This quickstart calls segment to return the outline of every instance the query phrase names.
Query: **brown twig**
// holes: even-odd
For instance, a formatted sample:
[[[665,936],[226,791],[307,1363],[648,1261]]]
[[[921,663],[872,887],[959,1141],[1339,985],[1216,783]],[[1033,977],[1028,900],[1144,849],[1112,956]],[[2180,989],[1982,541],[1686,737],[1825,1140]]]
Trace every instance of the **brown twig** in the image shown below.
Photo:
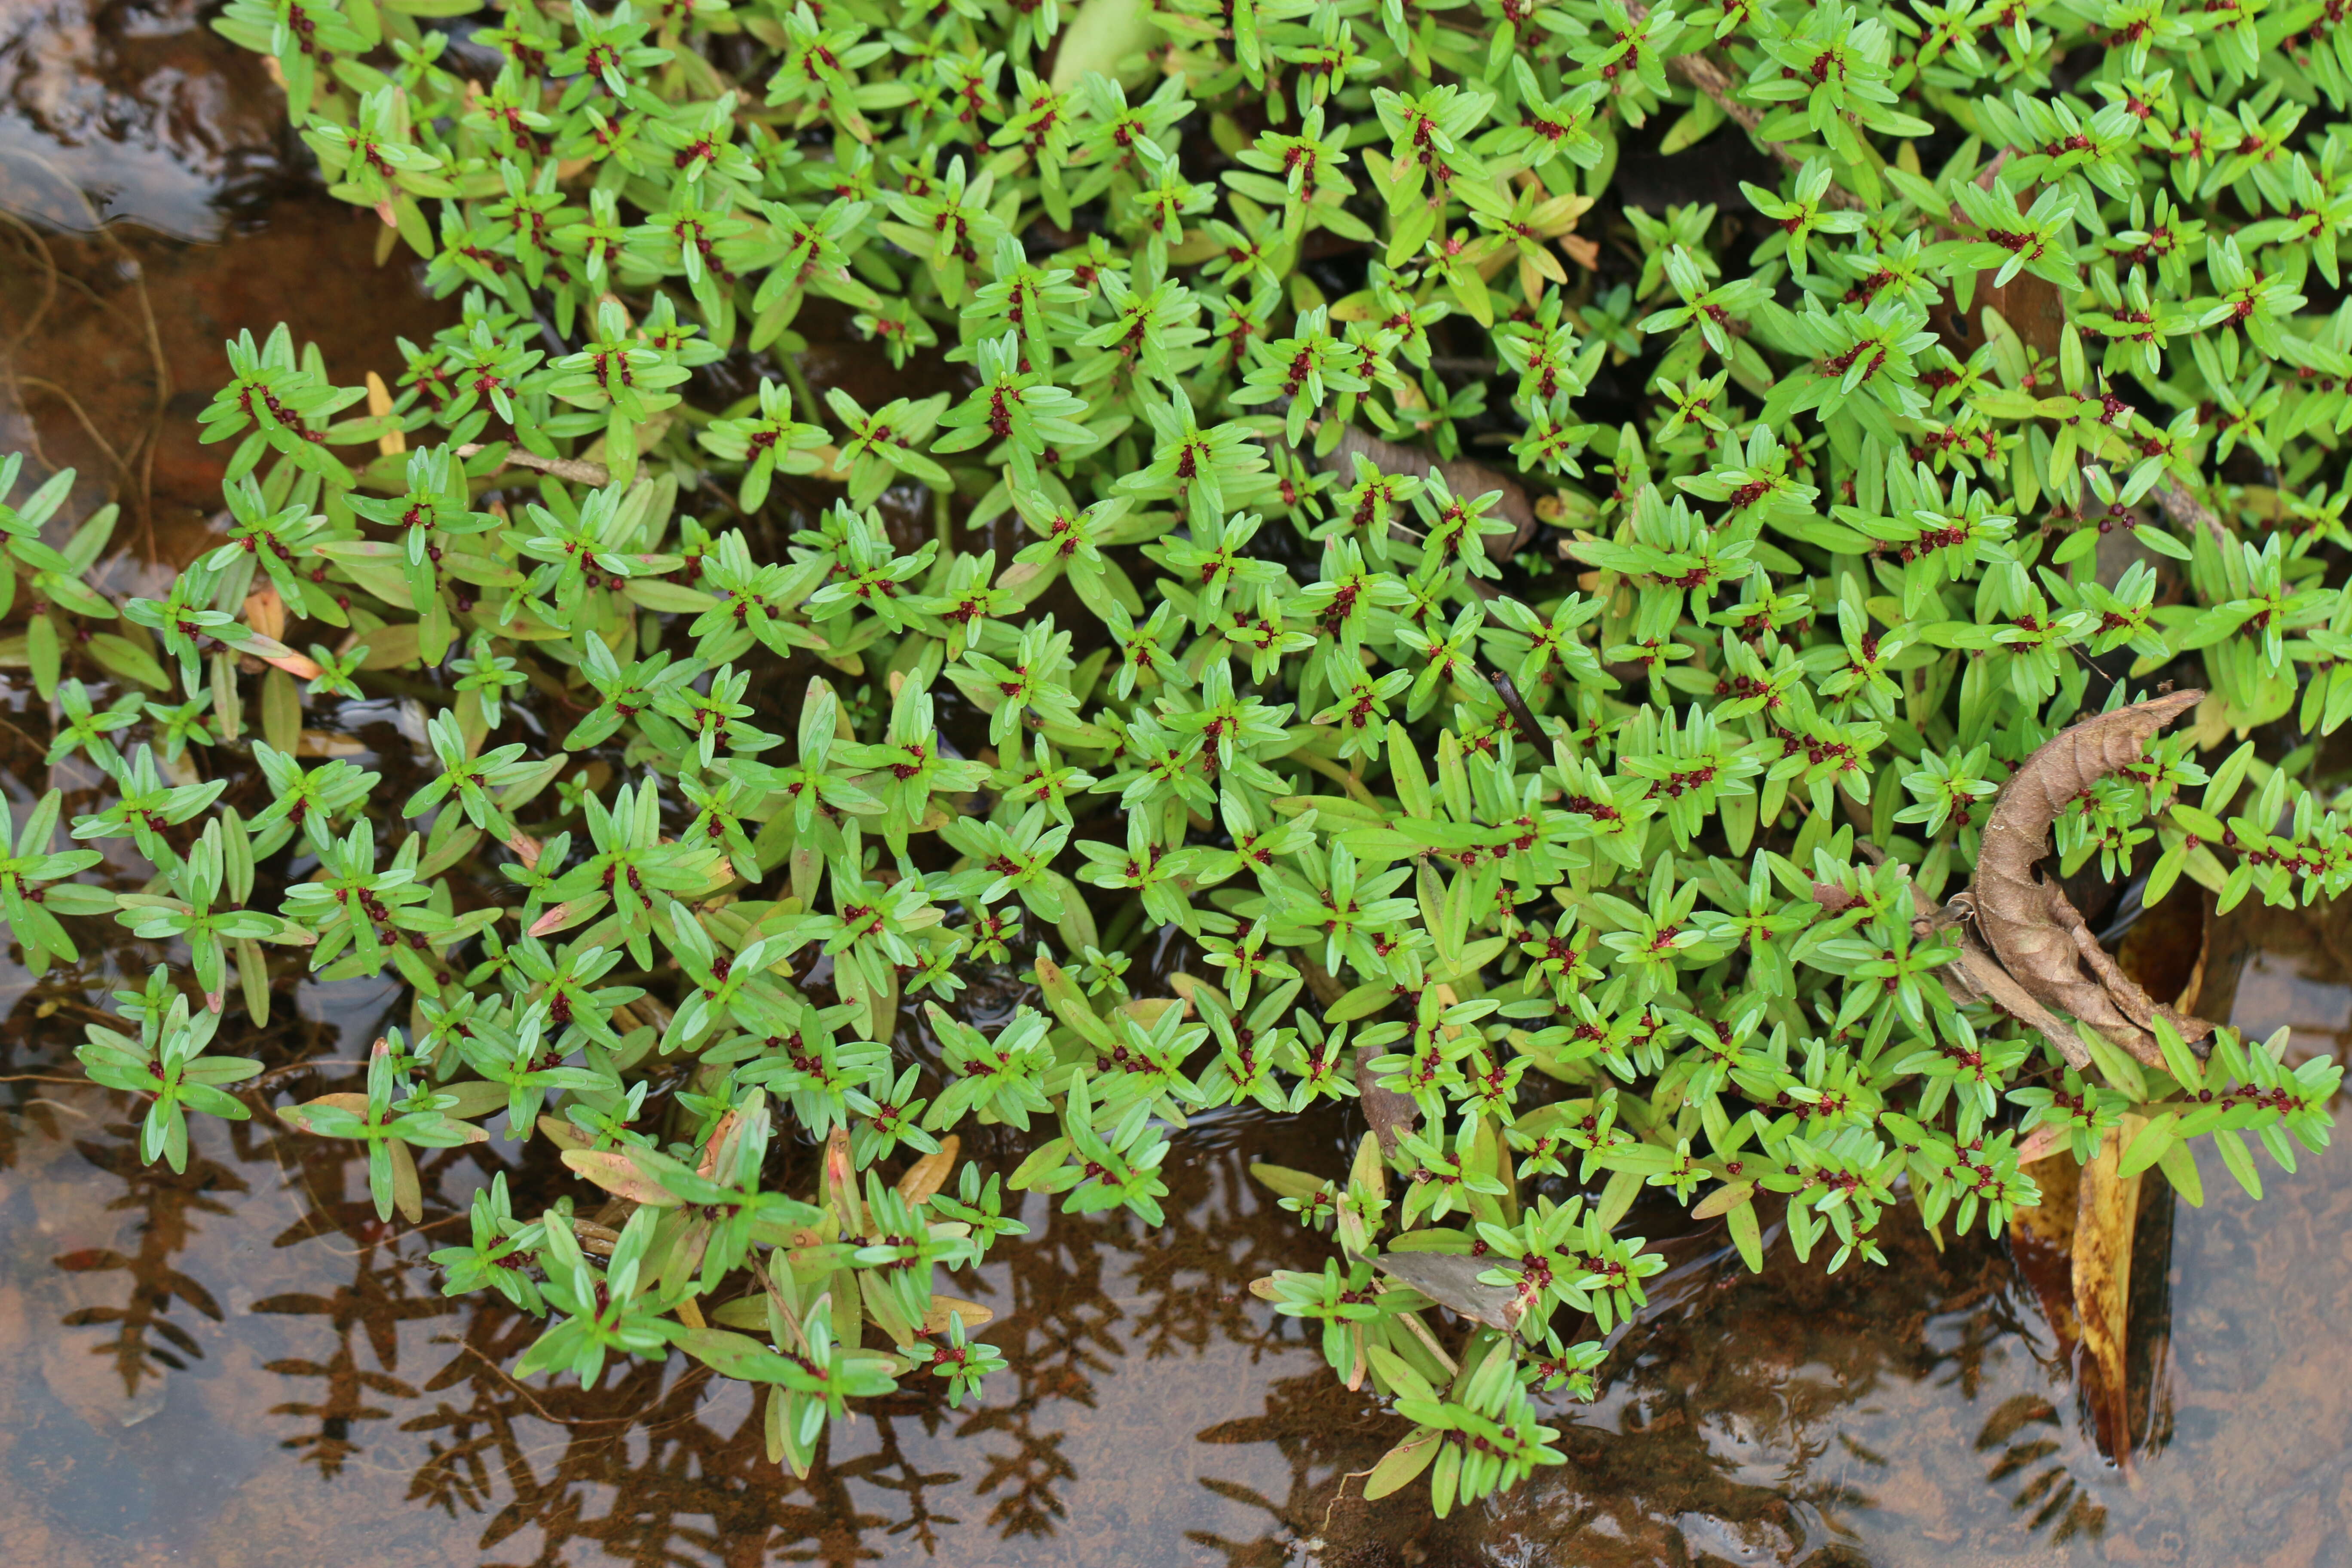
[[[127,463],[117,452],[77,399],[64,386],[42,377],[22,374],[17,379],[23,386],[39,388],[64,404],[99,447],[102,454],[126,480],[131,477]]]
[[[502,460],[504,464],[532,469],[565,480],[601,489],[611,482],[610,471],[605,465],[579,459],[546,458],[521,448],[509,447]],[[483,444],[470,443],[458,447],[457,454],[460,458],[471,457],[485,449]]]
[[[232,1087],[238,1092],[267,1091],[284,1079],[314,1071],[333,1068],[364,1068],[368,1064],[363,1060],[320,1058],[288,1064],[263,1073]]]
[[[23,233],[31,243],[44,268],[42,298],[27,319],[25,327],[9,341],[5,353],[0,353],[0,360],[11,360],[18,350],[28,342],[55,301],[59,272],[45,241],[38,231],[12,214],[0,210],[0,218]]]
[[[141,307],[141,314],[156,381],[155,410],[139,447],[133,447],[142,457],[139,482],[143,550],[150,565],[157,561],[153,510],[152,470],[174,387],[146,281],[143,266],[110,230],[102,230],[129,270]]]
[[[2216,514],[2168,475],[2159,480],[2152,491],[2159,509],[2169,522],[2184,528],[2200,529],[2210,534],[2217,545],[2226,551],[2237,542],[2235,536]]]
[[[1538,745],[1549,737],[1549,732],[1541,727],[1507,675],[1498,670],[1486,671],[1486,678],[1514,721],[1524,732],[1530,746]]]

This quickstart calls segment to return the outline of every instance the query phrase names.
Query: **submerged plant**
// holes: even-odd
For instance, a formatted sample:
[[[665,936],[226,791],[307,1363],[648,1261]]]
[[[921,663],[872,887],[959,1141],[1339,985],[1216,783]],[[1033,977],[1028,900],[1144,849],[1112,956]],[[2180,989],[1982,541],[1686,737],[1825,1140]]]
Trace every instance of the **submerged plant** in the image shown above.
[[[1412,1426],[1370,1489],[1428,1480],[1439,1513],[1532,1475],[1664,1259],[1624,1226],[1643,1199],[1720,1221],[1749,1268],[1876,1261],[1889,1212],[1909,1206],[1939,1241],[2037,1203],[2036,1161],[2105,1159],[2200,1199],[2200,1142],[2248,1189],[2326,1142],[2339,1068],[2180,1015],[2120,972],[2041,860],[2168,897],[2304,904],[2352,888],[2352,850],[2318,748],[2352,713],[2352,598],[2343,592],[2352,303],[2334,306],[2347,197],[2346,33],[2320,10],[1728,5],[1706,23],[1623,0],[1437,6],[900,4],[476,8],[468,0],[236,2],[215,26],[271,58],[335,195],[374,211],[460,311],[373,403],[285,330],[236,342],[202,435],[227,446],[227,537],[153,593],[118,600],[87,584],[115,511],[63,529],[67,474],[11,502],[22,460],[0,464],[0,654],[52,708],[49,763],[104,775],[70,825],[53,790],[0,842],[0,903],[30,969],[75,957],[103,913],[184,953],[82,1049],[91,1078],[144,1101],[142,1154],[184,1164],[189,1113],[236,1116],[257,1063],[210,1052],[270,1007],[269,943],[327,980],[398,973],[413,1001],[353,1089],[279,1110],[291,1127],[364,1148],[377,1214],[420,1217],[419,1150],[546,1138],[592,1200],[520,1216],[501,1178],[436,1263],[547,1323],[519,1365],[596,1384],[614,1358],[683,1352],[764,1393],[769,1452],[805,1472],[831,1419],[911,1379],[984,1402],[987,1311],[934,1289],[1011,1234],[1021,1192],[1109,1223],[1158,1225],[1189,1118],[1345,1105],[1369,1126],[1343,1178],[1261,1166],[1281,1203],[1337,1251],[1258,1290]],[[1641,207],[1617,171],[1652,117],[1668,153],[1748,135],[1779,170],[1739,210]],[[408,793],[318,751],[337,698],[425,694]],[[953,388],[812,386],[820,322]],[[982,973],[1024,988],[1010,1020],[982,1026],[959,998]],[[487,86],[431,64],[452,27],[502,62]],[[967,1124],[1028,1136],[1009,1170],[960,1159]],[[111,885],[56,828],[152,865]],[[820,1147],[816,1182],[782,1191],[771,1152]],[[220,800],[248,755],[249,816]]]

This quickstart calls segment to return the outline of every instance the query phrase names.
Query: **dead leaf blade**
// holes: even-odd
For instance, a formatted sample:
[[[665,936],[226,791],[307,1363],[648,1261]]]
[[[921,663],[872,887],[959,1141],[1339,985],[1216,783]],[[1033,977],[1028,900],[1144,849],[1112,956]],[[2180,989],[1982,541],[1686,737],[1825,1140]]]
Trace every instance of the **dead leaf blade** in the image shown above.
[[[2202,691],[2184,689],[2097,715],[2069,726],[2035,751],[2003,786],[1986,828],[1970,891],[1976,922],[2006,974],[2042,1005],[2072,1015],[2142,1060],[2158,1060],[2153,1037],[2133,1011],[2152,1015],[2154,1004],[2126,978],[2126,993],[2112,989],[2105,977],[2113,963],[2085,963],[2084,922],[2055,882],[2040,879],[2034,866],[2051,851],[2051,826],[2063,808],[2099,781],[2139,759],[2149,738],[2202,700]]]

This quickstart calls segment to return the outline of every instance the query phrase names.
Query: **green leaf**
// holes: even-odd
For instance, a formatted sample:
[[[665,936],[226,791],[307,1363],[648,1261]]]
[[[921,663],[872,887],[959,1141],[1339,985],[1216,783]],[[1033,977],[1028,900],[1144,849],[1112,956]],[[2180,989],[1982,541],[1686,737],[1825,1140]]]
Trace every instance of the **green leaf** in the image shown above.
[[[1416,1426],[1407,1436],[1386,1453],[1365,1479],[1364,1497],[1367,1502],[1387,1497],[1416,1480],[1436,1458],[1444,1435],[1432,1427]]]
[[[2147,1121],[2122,1153],[2117,1169],[2118,1177],[2129,1179],[2157,1163],[2178,1142],[2175,1128],[2178,1119],[2177,1113],[2167,1112]]]
[[[1725,121],[1726,116],[1720,105],[1708,94],[1702,92],[1696,95],[1692,107],[1675,121],[1661,141],[1658,151],[1661,155],[1669,155],[1685,151],[1709,135]]]

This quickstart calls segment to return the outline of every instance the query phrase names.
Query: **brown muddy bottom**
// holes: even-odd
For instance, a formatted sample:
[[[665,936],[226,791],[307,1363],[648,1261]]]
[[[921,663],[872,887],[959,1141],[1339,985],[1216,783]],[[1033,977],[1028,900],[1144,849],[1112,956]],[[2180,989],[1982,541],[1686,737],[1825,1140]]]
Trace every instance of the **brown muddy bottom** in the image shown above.
[[[1360,1479],[1406,1424],[1335,1382],[1305,1336],[1245,1289],[1271,1268],[1317,1268],[1326,1253],[1246,1177],[1254,1158],[1338,1173],[1356,1131],[1346,1121],[1205,1117],[1174,1140],[1166,1227],[1023,1210],[1032,1231],[947,1287],[997,1311],[984,1334],[1012,1363],[962,1411],[916,1384],[835,1430],[805,1482],[764,1460],[751,1393],[679,1360],[613,1369],[594,1392],[507,1375],[537,1325],[481,1298],[445,1299],[426,1255],[461,1235],[469,1197],[503,1169],[526,1212],[561,1189],[544,1148],[489,1143],[425,1158],[425,1224],[389,1229],[374,1220],[362,1163],[274,1122],[201,1123],[186,1175],[139,1167],[124,1102],[79,1084],[70,1051],[109,991],[169,953],[94,942],[83,964],[36,980],[0,958],[0,1563],[95,1568],[788,1563],[1386,1565],[2323,1563],[2352,1561],[2352,1368],[2336,1320],[2352,1295],[2352,1163],[2315,1158],[2255,1205],[2210,1161],[2206,1208],[2147,1204],[2133,1272],[2133,1474],[2099,1456],[2069,1360],[2005,1243],[1975,1237],[1943,1250],[1891,1219],[1890,1264],[1827,1278],[1778,1255],[1769,1281],[1727,1266],[1720,1236],[1667,1209],[1636,1215],[1676,1260],[1643,1320],[1617,1335],[1595,1405],[1549,1406],[1569,1461],[1512,1494],[1436,1524],[1421,1489],[1368,1506]],[[189,0],[102,6],[13,4],[0,47],[0,447],[82,472],[68,520],[118,499],[126,517],[101,586],[150,593],[215,529],[221,451],[194,444],[193,416],[226,373],[221,339],[289,319],[342,384],[396,370],[395,333],[421,340],[455,311],[423,297],[408,262],[374,267],[375,223],[311,189],[254,63],[202,29]],[[2292,1026],[2294,1059],[2352,1041],[2345,942],[2326,918],[2241,910],[2214,934],[2202,1010],[2257,1035]],[[392,984],[314,984],[287,972],[270,1026],[234,1043],[269,1065],[272,1105],[354,1085],[366,1043],[407,1010]],[[0,671],[0,786],[20,803],[56,784],[87,810],[93,778],[39,767],[50,718],[16,671]],[[976,1022],[1001,1022],[1027,989],[998,973],[961,999]],[[871,373],[873,355],[821,342],[803,365],[819,382]],[[406,750],[376,703],[343,714],[391,767]],[[135,888],[148,872],[116,839],[104,875]],[[1004,1170],[1020,1151],[981,1139],[965,1152]],[[810,1184],[805,1149],[787,1152],[787,1187]]]

